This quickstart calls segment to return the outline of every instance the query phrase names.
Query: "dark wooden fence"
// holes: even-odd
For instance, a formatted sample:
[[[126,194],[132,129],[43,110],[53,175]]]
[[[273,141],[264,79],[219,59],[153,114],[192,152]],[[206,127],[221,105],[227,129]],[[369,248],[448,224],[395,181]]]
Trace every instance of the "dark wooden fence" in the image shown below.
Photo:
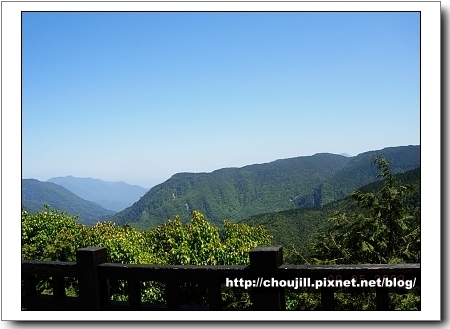
[[[285,310],[285,287],[274,287],[266,288],[261,286],[261,279],[295,280],[303,282],[319,280],[373,280],[386,278],[400,280],[414,280],[415,287],[420,285],[420,264],[378,265],[344,265],[328,266],[283,265],[282,246],[274,247],[259,247],[250,251],[250,266],[184,266],[138,265],[111,263],[106,263],[107,257],[106,248],[89,247],[77,250],[76,262],[60,262],[22,261],[22,277],[23,283],[22,308],[26,310],[224,310],[222,299],[222,290],[227,280],[251,280],[257,287],[251,288],[252,310]],[[181,303],[181,287],[182,283],[200,283],[207,286],[208,307],[192,307]],[[153,281],[165,283],[165,304],[151,304],[141,303],[141,283],[145,281]],[[126,280],[128,289],[128,302],[113,302],[110,297],[110,280]],[[334,310],[335,306],[334,293],[337,288],[327,286],[320,289],[322,306],[322,310]],[[376,288],[377,310],[389,310],[389,287]],[[37,279],[43,277],[51,278],[53,295],[37,294]],[[79,286],[79,297],[66,297],[65,280],[68,277],[76,278]]]

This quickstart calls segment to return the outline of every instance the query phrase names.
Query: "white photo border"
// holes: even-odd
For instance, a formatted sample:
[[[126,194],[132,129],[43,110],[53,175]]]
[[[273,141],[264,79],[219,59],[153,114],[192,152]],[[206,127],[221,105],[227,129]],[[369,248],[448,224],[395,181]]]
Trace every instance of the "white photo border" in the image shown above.
[[[2,320],[40,321],[44,320],[85,321],[228,321],[324,321],[323,313],[306,311],[296,312],[178,312],[175,317],[172,312],[69,312],[65,311],[51,312],[22,312],[20,306],[20,260],[21,158],[21,11],[28,11],[365,11],[415,11],[421,13],[421,187],[422,244],[421,263],[421,311],[375,312],[327,312],[326,321],[372,320],[406,321],[429,320],[440,320],[441,314],[441,196],[441,121],[441,90],[440,81],[441,67],[440,2],[234,2],[91,2],[36,1],[32,2],[2,2],[1,20],[2,46],[1,62],[2,68],[1,158],[2,218],[1,242],[2,248]]]

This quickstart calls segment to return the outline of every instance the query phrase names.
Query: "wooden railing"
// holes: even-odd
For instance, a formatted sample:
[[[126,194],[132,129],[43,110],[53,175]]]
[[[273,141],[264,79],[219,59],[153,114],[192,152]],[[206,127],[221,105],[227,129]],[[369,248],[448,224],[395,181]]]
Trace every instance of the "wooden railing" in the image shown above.
[[[261,286],[261,279],[294,280],[305,282],[309,279],[312,284],[316,280],[373,280],[386,278],[400,280],[414,280],[415,287],[420,285],[420,264],[376,265],[343,265],[329,266],[283,265],[282,246],[274,247],[259,247],[250,251],[250,266],[226,266],[140,265],[106,263],[107,257],[106,248],[89,247],[77,250],[76,262],[60,262],[22,261],[22,278],[23,282],[22,305],[23,310],[190,310],[224,310],[222,299],[222,289],[226,282],[235,279],[252,280],[258,287],[251,289],[252,310],[285,310],[285,287],[274,287],[266,288]],[[182,283],[200,283],[207,286],[208,307],[181,305]],[[141,301],[141,282],[152,281],[165,283],[165,304],[146,304]],[[110,296],[110,280],[126,280],[128,289],[128,302],[113,302]],[[320,287],[322,310],[335,310],[334,293],[337,287]],[[376,302],[377,310],[389,310],[389,287],[380,288],[376,287]],[[37,278],[51,278],[53,295],[42,295],[37,292]],[[68,276],[78,280],[79,297],[66,297],[65,280]]]

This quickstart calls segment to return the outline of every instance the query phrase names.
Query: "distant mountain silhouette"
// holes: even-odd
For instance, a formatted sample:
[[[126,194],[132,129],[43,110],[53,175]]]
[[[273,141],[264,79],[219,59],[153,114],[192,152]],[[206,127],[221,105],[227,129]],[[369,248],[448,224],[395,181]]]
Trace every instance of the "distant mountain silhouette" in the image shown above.
[[[120,211],[130,206],[146,193],[149,190],[137,185],[130,185],[124,182],[107,182],[99,179],[89,178],[79,178],[71,176],[64,177],[55,177],[46,181],[60,185],[82,198],[96,203],[107,209],[115,211]]]
[[[83,199],[61,186],[50,182],[43,182],[33,179],[22,179],[22,207],[29,212],[33,213],[44,210],[44,204],[48,204],[51,209],[56,209],[60,211],[64,211],[71,216],[79,214],[78,221],[83,224],[92,225],[99,221],[106,220],[116,213],[115,212],[104,208],[97,204]]]

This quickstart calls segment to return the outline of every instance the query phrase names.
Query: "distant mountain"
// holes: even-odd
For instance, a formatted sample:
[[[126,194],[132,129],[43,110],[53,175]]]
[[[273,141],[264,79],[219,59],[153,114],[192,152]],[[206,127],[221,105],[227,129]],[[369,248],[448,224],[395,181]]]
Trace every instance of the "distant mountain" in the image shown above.
[[[83,199],[61,186],[50,182],[43,182],[33,179],[22,179],[22,207],[29,212],[33,213],[44,210],[44,204],[48,204],[51,209],[56,209],[60,211],[64,211],[71,216],[79,214],[78,222],[87,225],[92,225],[99,221],[106,220],[116,213],[116,212],[106,209],[95,203]]]
[[[336,211],[350,213],[356,210],[355,203],[349,196],[341,200],[331,202],[320,208],[299,208],[282,211],[256,215],[241,221],[250,225],[263,225],[274,238],[272,243],[286,246],[291,243],[298,249],[304,251],[309,250],[309,244],[314,234],[327,225],[327,219],[331,217]],[[411,184],[419,186],[417,190],[413,192],[406,201],[409,204],[416,206],[420,204],[420,168],[416,168],[405,173],[397,174],[395,179],[401,184]],[[378,181],[362,186],[359,190],[366,193],[379,190],[382,186],[382,181]]]
[[[352,156],[346,153],[340,153],[338,154],[346,157],[350,157]]]
[[[152,188],[135,204],[116,214],[112,219],[118,224],[130,223],[138,229],[148,229],[163,222],[174,215],[179,215],[184,222],[188,221],[192,210],[200,210],[213,224],[220,224],[224,217],[235,222],[259,214],[306,207],[320,207],[330,202],[344,198],[352,191],[366,184],[377,180],[377,168],[372,164],[374,155],[380,154],[393,162],[391,168],[393,173],[403,172],[420,166],[420,146],[404,146],[363,153],[355,157],[349,157],[333,154],[323,153],[295,158],[278,160],[268,163],[251,165],[240,168],[223,168],[210,173],[178,173],[163,183]]]
[[[120,211],[130,206],[146,193],[149,190],[137,185],[130,185],[124,182],[107,182],[99,179],[87,178],[79,178],[71,176],[64,177],[55,177],[46,181],[60,185],[82,198],[96,203],[107,209],[115,211]]]

